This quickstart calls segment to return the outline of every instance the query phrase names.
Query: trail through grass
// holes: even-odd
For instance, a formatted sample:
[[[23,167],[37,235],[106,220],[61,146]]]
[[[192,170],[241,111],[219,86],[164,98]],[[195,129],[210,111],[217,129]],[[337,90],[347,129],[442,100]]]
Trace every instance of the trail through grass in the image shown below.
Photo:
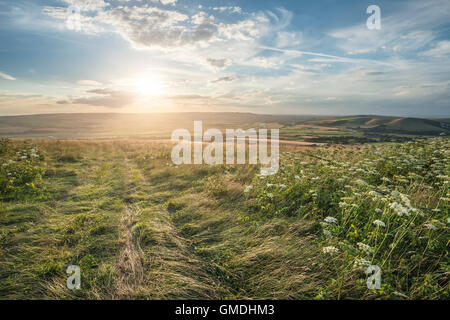
[[[1,173],[41,168],[45,174],[32,176],[28,186],[3,194],[0,204],[0,299],[337,299],[440,298],[448,296],[448,161],[445,140],[437,140],[424,145],[399,144],[362,147],[308,149],[283,146],[280,172],[272,177],[261,176],[256,166],[175,166],[170,159],[170,145],[141,141],[59,141],[39,140],[27,142],[15,141],[7,152],[0,155],[6,165]],[[359,265],[367,262],[379,264],[383,271],[383,289],[372,291],[365,286],[366,275]],[[81,269],[82,289],[71,291],[66,288],[66,267],[77,264]],[[16,150],[26,150],[27,158],[36,153],[32,160],[17,160]],[[413,151],[422,155],[415,158]]]

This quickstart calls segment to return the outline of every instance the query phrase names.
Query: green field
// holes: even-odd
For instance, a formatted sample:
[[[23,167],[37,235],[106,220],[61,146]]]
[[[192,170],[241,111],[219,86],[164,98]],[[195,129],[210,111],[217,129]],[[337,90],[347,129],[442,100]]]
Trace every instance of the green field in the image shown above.
[[[316,147],[282,146],[279,173],[273,176],[261,176],[258,166],[242,165],[174,165],[170,158],[171,144],[145,140],[90,140],[22,139],[2,140],[0,144],[0,299],[449,299],[449,221],[450,142],[445,136],[398,144]],[[66,289],[66,267],[77,264],[81,268],[82,290]],[[381,289],[367,289],[365,270],[369,264],[381,268]]]

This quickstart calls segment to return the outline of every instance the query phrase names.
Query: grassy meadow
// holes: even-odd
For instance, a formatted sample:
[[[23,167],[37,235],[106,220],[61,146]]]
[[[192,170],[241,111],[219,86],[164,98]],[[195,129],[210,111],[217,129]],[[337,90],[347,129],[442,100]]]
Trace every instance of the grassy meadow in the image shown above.
[[[345,146],[327,145],[322,147],[282,146],[278,175],[262,176],[257,165],[174,165],[170,159],[171,144],[141,140],[96,140],[2,139],[0,143],[0,299],[449,299],[449,256],[450,142],[445,136],[408,142]],[[81,267],[81,290],[68,290],[66,269],[70,264]],[[381,271],[381,289],[367,289],[365,269],[370,265],[377,265]]]

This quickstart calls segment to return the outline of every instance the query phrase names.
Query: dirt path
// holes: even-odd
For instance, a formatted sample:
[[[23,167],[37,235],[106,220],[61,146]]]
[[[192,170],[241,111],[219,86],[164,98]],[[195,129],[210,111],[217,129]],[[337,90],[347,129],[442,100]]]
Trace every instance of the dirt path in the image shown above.
[[[116,266],[118,274],[116,281],[116,292],[114,298],[118,299],[131,298],[142,289],[144,282],[144,269],[143,264],[144,254],[138,241],[135,241],[134,231],[133,228],[140,213],[140,208],[136,205],[132,205],[125,199],[125,206],[120,220],[119,231],[119,237],[120,249],[119,258]],[[131,173],[129,159],[125,157],[124,166],[125,164],[125,177],[126,189],[123,195],[126,197],[133,192],[133,184],[130,177]]]
[[[142,264],[143,254],[141,247],[140,249],[139,243],[134,243],[133,228],[135,221],[136,210],[131,208],[130,206],[126,206],[120,221],[119,232],[119,241],[121,245],[121,250],[119,256],[119,260],[117,264],[118,274],[116,285],[116,297],[114,298],[120,299],[133,296],[143,285],[144,275],[143,262]]]

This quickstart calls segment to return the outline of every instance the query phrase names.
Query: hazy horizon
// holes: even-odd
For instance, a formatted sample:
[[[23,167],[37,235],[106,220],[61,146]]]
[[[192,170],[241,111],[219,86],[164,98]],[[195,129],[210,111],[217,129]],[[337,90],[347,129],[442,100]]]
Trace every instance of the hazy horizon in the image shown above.
[[[44,113],[17,114],[5,115],[0,115],[0,117],[10,117],[33,116],[58,115],[83,114],[83,115],[96,114],[115,114],[119,115],[142,114],[184,114],[182,113],[190,114],[194,113],[203,114],[209,113],[218,114],[225,113],[250,114],[264,116],[282,116],[315,117],[323,118],[327,117],[331,118],[350,117],[372,117],[370,116],[379,117],[406,118],[438,119],[448,119],[450,116],[442,115],[419,115],[415,116],[399,115],[375,114],[331,114],[327,115],[321,114],[305,114],[297,113],[299,114],[279,113],[266,113],[231,111],[173,111],[171,112],[66,112]]]

